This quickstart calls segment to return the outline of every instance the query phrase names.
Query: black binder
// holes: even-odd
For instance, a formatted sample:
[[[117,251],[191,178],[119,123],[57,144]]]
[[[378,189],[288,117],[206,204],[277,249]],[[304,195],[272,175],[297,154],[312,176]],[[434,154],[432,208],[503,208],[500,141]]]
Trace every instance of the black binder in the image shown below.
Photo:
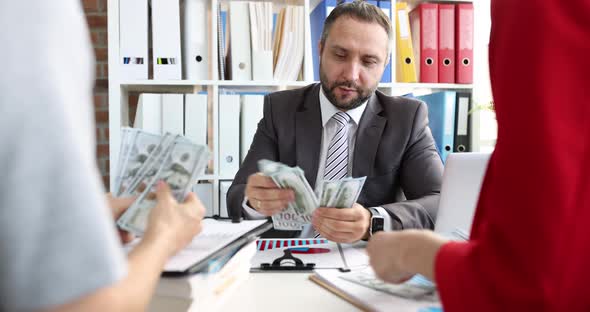
[[[471,131],[472,116],[471,112],[472,106],[472,95],[468,92],[457,92],[456,96],[454,140],[453,152],[472,152],[471,142],[472,130]]]

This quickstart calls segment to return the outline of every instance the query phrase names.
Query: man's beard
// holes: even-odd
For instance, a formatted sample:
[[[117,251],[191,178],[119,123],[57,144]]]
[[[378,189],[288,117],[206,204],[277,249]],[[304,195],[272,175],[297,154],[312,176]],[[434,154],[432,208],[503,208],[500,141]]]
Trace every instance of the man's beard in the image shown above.
[[[333,105],[342,110],[350,110],[361,106],[364,102],[368,100],[375,90],[377,86],[371,89],[364,89],[360,87],[352,81],[337,81],[330,85],[328,85],[328,80],[321,68],[321,62],[320,64],[320,80],[322,88],[327,98]],[[334,93],[334,89],[340,86],[343,86],[349,88],[356,90],[357,96],[344,102],[338,101]]]

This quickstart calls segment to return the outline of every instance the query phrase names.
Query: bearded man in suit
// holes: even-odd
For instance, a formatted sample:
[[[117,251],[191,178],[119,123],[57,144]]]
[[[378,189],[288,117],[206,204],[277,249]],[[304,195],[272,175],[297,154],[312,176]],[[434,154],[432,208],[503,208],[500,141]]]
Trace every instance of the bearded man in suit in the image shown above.
[[[260,219],[279,213],[295,198],[291,189],[279,189],[270,178],[257,172],[257,160],[267,159],[302,168],[313,189],[318,181],[338,179],[345,177],[367,177],[362,191],[352,208],[344,209],[321,207],[313,211],[312,226],[299,231],[271,231],[267,237],[310,237],[317,233],[335,242],[352,242],[369,238],[372,220],[382,220],[385,231],[413,228],[433,229],[439,200],[443,166],[428,124],[427,106],[422,102],[408,98],[387,96],[376,89],[389,59],[393,37],[389,19],[379,8],[361,1],[338,5],[326,19],[319,46],[320,54],[320,83],[297,89],[272,93],[264,97],[264,117],[259,123],[250,149],[227,194],[228,211],[231,216],[249,219]]]

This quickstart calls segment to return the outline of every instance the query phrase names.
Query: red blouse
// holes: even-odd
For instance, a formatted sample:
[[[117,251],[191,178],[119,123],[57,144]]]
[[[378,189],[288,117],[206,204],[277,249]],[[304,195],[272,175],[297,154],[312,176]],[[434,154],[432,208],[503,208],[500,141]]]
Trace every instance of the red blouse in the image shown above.
[[[470,241],[466,243],[448,243],[441,248],[436,259],[435,274],[445,312],[454,311],[590,311],[590,0],[492,0],[492,29],[490,43],[490,74],[498,120],[498,140],[485,177],[474,220]]]

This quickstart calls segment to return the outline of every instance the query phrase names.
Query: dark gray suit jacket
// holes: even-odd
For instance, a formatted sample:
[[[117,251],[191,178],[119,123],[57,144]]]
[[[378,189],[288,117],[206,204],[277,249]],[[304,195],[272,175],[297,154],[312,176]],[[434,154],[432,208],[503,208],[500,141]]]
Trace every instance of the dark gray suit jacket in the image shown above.
[[[369,100],[358,127],[354,153],[352,177],[367,177],[364,187],[357,202],[366,207],[380,206],[385,208],[391,216],[394,229],[420,228],[433,229],[439,201],[443,167],[428,124],[427,106],[420,101],[402,97],[389,97],[377,90]],[[277,92],[266,95],[264,102],[264,117],[260,122],[249,151],[228,192],[227,197],[229,215],[244,217],[242,205],[247,178],[252,174],[258,172],[257,161],[263,159],[278,161],[289,166],[298,166],[305,171],[305,175],[311,186],[315,188],[320,152],[322,129],[319,95],[320,85],[314,84],[303,88]]]

